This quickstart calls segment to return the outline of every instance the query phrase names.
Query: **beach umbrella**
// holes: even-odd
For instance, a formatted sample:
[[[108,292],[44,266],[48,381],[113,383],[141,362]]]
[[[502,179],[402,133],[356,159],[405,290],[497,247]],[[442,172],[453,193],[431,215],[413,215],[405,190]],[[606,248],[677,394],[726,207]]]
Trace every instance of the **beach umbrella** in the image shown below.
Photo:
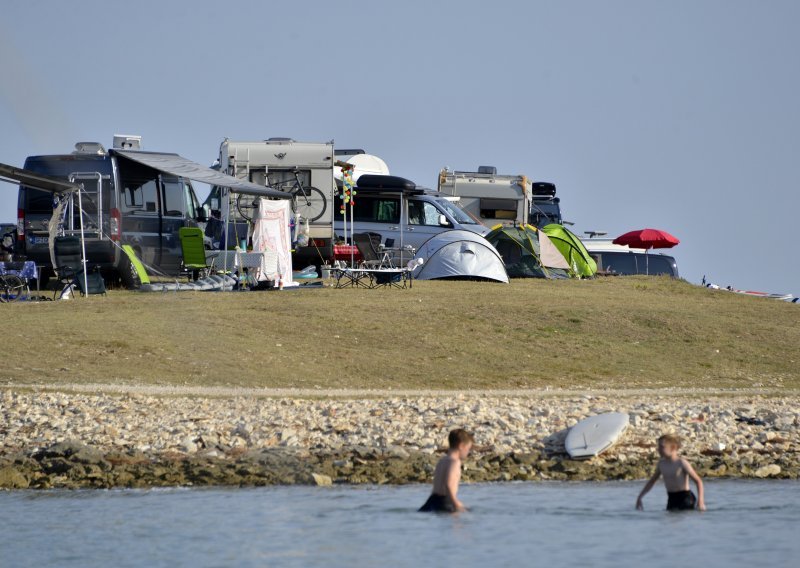
[[[632,248],[640,248],[645,249],[646,256],[649,249],[664,248],[672,248],[681,242],[668,232],[656,229],[646,228],[644,229],[631,231],[617,237],[612,242],[619,245],[626,245]],[[649,261],[646,259],[646,271],[649,275]]]

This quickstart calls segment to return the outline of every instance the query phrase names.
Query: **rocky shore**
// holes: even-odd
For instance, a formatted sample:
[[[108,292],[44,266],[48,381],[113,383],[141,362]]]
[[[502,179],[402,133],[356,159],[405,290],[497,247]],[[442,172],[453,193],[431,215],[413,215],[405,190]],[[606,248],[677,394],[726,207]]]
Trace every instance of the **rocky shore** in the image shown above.
[[[649,475],[655,462],[655,440],[662,433],[675,432],[684,440],[683,451],[703,477],[797,478],[800,470],[800,396],[718,395],[670,395],[662,391],[634,396],[608,393],[587,395],[431,396],[357,398],[287,398],[118,395],[22,391],[0,389],[0,488],[109,487],[363,483],[395,484],[428,482],[449,430],[461,426],[474,431],[478,446],[464,468],[464,481],[641,479]],[[584,417],[609,411],[629,412],[632,422],[622,441],[602,456],[586,461],[569,460],[562,445],[568,428]]]

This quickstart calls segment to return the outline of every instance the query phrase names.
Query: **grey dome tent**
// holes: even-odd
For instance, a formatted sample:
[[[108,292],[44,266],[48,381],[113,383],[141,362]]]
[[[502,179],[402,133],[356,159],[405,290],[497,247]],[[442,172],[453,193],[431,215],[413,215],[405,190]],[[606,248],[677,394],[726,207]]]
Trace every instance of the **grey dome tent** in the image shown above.
[[[445,279],[482,279],[508,283],[508,277],[502,259],[496,250],[486,239],[472,232],[463,230],[449,230],[433,236],[420,247],[413,262],[423,261],[414,270],[414,278],[420,280]]]

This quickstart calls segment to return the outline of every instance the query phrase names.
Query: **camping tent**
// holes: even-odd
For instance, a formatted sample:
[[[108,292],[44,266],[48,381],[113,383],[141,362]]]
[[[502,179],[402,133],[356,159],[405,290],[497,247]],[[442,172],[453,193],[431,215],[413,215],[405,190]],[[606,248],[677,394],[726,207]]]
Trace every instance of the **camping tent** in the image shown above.
[[[474,278],[491,280],[508,283],[508,278],[502,258],[494,247],[480,235],[464,230],[448,230],[433,236],[420,247],[413,262],[417,262],[417,266],[414,270],[414,279],[425,280],[449,278],[460,279]]]
[[[596,273],[597,269],[596,263],[578,237],[563,226],[558,224],[549,224],[539,230],[547,235],[555,246],[561,253],[570,265],[572,271],[579,277],[591,277]]]
[[[495,226],[485,237],[495,248],[503,259],[508,276],[514,278],[534,277],[539,278],[566,278],[570,277],[569,266],[565,259],[551,243],[546,235],[540,235],[535,227],[526,224],[519,226],[505,226],[501,224]],[[539,244],[544,244],[543,251]],[[549,252],[554,254],[545,254]]]

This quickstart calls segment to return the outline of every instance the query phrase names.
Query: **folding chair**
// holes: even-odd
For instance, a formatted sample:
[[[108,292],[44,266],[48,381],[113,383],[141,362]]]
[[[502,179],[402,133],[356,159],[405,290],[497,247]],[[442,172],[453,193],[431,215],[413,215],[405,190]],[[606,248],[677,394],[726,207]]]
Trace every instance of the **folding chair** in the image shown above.
[[[181,243],[182,255],[182,261],[179,275],[184,271],[189,273],[191,281],[197,279],[198,273],[205,273],[210,267],[206,258],[206,252],[204,244],[204,234],[201,228],[195,227],[181,227],[179,230],[179,238]]]
[[[367,268],[388,268],[392,267],[391,257],[387,252],[380,250],[380,236],[367,233],[359,233],[352,236],[353,242],[358,249],[363,259],[362,265]]]
[[[93,294],[106,294],[106,289],[101,274],[95,270],[84,275],[84,269],[81,259],[81,245],[79,237],[69,236],[62,236],[54,238],[55,271],[62,286],[61,290],[56,290],[53,296],[60,299],[69,296],[76,287],[82,295]],[[88,282],[88,288],[85,287]]]

